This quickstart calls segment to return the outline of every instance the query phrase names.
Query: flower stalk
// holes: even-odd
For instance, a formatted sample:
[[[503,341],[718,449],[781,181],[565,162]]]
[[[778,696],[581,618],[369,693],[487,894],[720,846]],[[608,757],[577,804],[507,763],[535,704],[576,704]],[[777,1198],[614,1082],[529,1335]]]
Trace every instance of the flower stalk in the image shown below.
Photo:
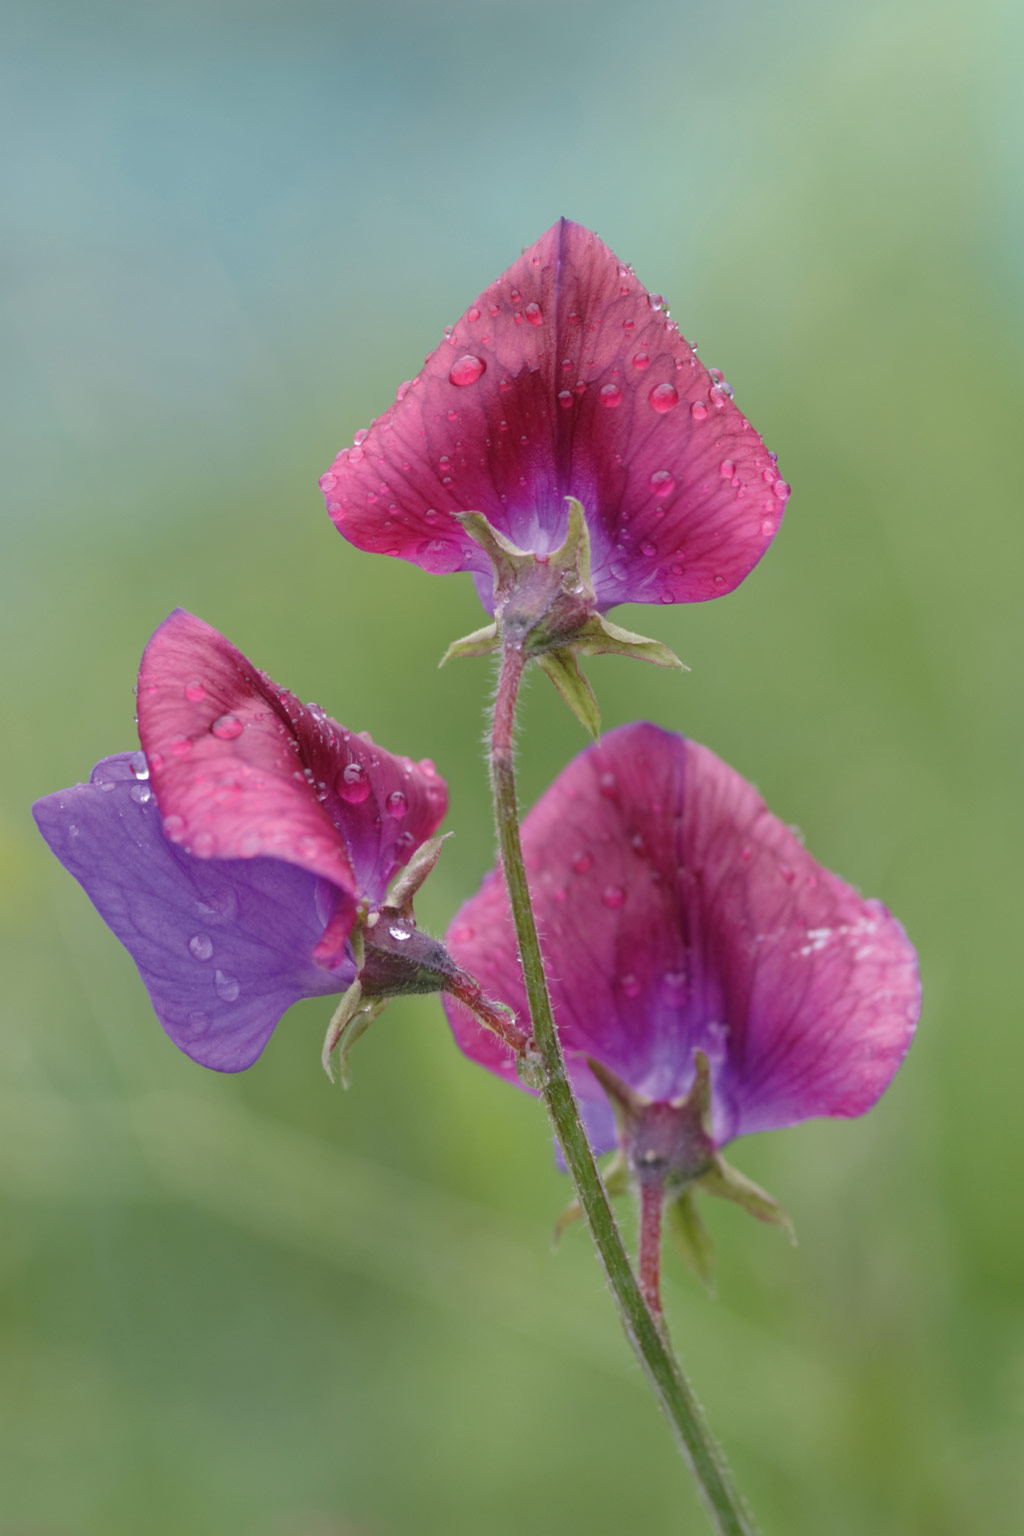
[[[502,655],[491,732],[490,771],[498,841],[515,929],[533,1030],[533,1049],[540,1062],[539,1085],[561,1150],[629,1341],[674,1430],[679,1448],[695,1478],[708,1515],[719,1536],[756,1536],[756,1528],[736,1489],[722,1453],[710,1433],[697,1400],[671,1348],[661,1315],[648,1301],[632,1267],[582,1123],[576,1100],[567,1074],[555,1025],[526,875],[520,837],[514,762],[514,729],[517,698],[527,659],[522,643],[506,635]]]

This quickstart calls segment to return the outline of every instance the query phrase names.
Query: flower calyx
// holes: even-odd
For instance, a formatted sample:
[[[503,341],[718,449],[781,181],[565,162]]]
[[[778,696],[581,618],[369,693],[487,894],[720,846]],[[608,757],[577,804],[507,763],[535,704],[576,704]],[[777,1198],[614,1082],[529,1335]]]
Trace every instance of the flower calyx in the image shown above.
[[[591,570],[590,538],[584,508],[577,498],[568,496],[568,527],[562,546],[545,555],[518,548],[480,512],[458,513],[458,521],[490,557],[494,579],[494,622],[450,645],[441,665],[453,657],[489,654],[510,647],[537,661],[584,727],[596,738],[600,729],[600,714],[593,691],[578,665],[578,655],[619,654],[682,670],[686,667],[665,644],[632,633],[606,619],[597,609]]]
[[[698,1191],[737,1203],[758,1220],[781,1227],[794,1244],[796,1240],[791,1217],[774,1198],[726,1162],[716,1149],[711,1126],[711,1081],[708,1057],[700,1049],[694,1052],[696,1075],[688,1094],[670,1101],[656,1101],[636,1092],[601,1062],[588,1056],[587,1064],[600,1083],[614,1111],[620,1146],[613,1169],[621,1167],[636,1190],[659,1189],[664,1199],[669,1228],[680,1255],[709,1291],[714,1289],[714,1259],[711,1240],[701,1218],[695,1197]]]
[[[448,992],[463,1002],[480,1022],[510,1044],[524,1060],[528,1058],[529,1036],[516,1025],[514,1014],[504,1006],[488,1002],[475,979],[455,962],[442,942],[419,930],[413,909],[413,898],[436,864],[447,833],[423,844],[392,887],[386,904],[371,912],[365,903],[360,909],[349,942],[357,973],[333,1015],[324,1040],[321,1060],[326,1074],[333,1080],[331,1057],[337,1047],[339,1073],[343,1086],[348,1087],[348,1058],[352,1048],[394,997]]]

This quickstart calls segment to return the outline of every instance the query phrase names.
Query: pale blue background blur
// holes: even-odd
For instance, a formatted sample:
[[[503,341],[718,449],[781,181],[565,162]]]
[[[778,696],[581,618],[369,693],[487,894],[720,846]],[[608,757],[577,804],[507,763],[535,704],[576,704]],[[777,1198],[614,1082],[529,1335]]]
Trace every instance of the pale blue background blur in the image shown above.
[[[668,1306],[680,1347],[768,1536],[942,1536],[1020,1531],[1024,1410],[1019,857],[1022,323],[1021,10],[1011,1],[575,3],[35,3],[2,7],[3,704],[0,904],[8,943],[0,1056],[0,1531],[5,1536],[444,1536],[704,1531],[694,1494],[627,1354],[582,1232],[551,1257],[548,1233],[565,1194],[538,1108],[458,1057],[433,1000],[396,1005],[355,1058],[353,1092],[331,1091],[317,1064],[325,1005],[296,1008],[251,1073],[226,1079],[195,1068],[161,1036],[130,962],[34,834],[28,801],[86,775],[96,757],[132,745],[132,679],[147,634],[179,602],[215,624],[281,681],[397,750],[434,757],[450,781],[456,830],[420,914],[441,928],[492,859],[480,737],[487,664],[433,668],[448,641],[480,622],[470,583],[357,554],[329,528],[315,480],[477,293],[561,213],[595,227],[725,373],[795,489],[783,533],[738,594],[698,609],[618,611],[676,648],[694,668],[684,680],[610,660],[590,666],[609,725],[642,714],[704,740],[751,777],[818,856],[894,908],[921,949],[927,1004],[918,1042],[890,1093],[865,1121],[815,1124],[737,1146],[734,1160],[787,1203],[802,1239],[797,1251],[727,1207],[708,1213],[720,1250],[719,1300],[706,1299],[668,1257]],[[527,703],[522,780],[531,799],[583,741],[540,683]]]

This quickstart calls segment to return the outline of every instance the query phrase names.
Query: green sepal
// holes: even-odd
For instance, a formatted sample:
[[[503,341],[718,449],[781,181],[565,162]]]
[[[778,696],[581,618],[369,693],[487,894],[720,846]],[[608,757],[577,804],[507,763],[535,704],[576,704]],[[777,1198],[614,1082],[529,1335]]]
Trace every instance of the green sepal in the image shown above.
[[[649,662],[656,665],[686,671],[690,670],[670,648],[662,643],[627,630],[609,620],[605,615],[595,613],[590,616],[572,638],[571,643],[574,650],[584,655],[613,654]]]
[[[570,645],[559,649],[545,652],[537,656],[537,662],[554,684],[562,698],[583,726],[595,740],[599,738],[601,720],[599,707],[591,685],[580,669],[577,659]]]
[[[326,1033],[322,1050],[322,1066],[330,1081],[334,1082],[334,1075],[331,1063],[331,1055],[362,1004],[362,985],[358,974],[340,1000],[332,1016]],[[347,1079],[342,1071],[343,1086],[348,1086]]]
[[[343,1087],[347,1089],[350,1084],[348,1069],[348,1058],[355,1044],[384,1010],[389,999],[379,998],[371,1001],[355,1012],[345,1025],[339,1036],[338,1045],[338,1065],[340,1079]]]
[[[667,1225],[677,1250],[683,1260],[711,1295],[715,1293],[715,1261],[712,1240],[701,1218],[692,1188],[686,1188],[666,1203]]]
[[[628,1167],[621,1151],[617,1150],[604,1169],[599,1170],[607,1195],[611,1198],[627,1193],[630,1187],[630,1179]],[[573,1199],[560,1214],[555,1224],[553,1235],[553,1245],[557,1247],[562,1235],[567,1228],[582,1217],[582,1209],[578,1200]]]
[[[496,623],[492,623],[475,632],[451,643],[438,665],[442,667],[450,660],[455,658],[479,656],[497,652],[500,648]]]
[[[396,909],[409,921],[413,918],[412,903],[415,896],[436,865],[444,842],[453,834],[449,832],[430,839],[419,847],[391,889],[387,904]]]
[[[796,1245],[795,1227],[789,1214],[774,1198],[716,1154],[708,1168],[696,1182],[696,1186],[704,1193],[726,1199],[739,1205],[758,1220],[780,1227],[787,1235],[792,1244]]]

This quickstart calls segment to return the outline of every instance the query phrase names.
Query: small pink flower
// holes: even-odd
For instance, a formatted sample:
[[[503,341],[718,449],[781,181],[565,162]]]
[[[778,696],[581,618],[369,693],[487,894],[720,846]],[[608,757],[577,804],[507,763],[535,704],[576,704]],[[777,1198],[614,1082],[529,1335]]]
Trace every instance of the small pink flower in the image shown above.
[[[472,570],[484,605],[494,609],[492,565],[455,514],[479,512],[514,545],[543,558],[562,545],[567,529],[566,497],[579,499],[590,538],[594,610],[600,613],[623,601],[676,603],[705,600],[730,592],[751,571],[777,532],[789,492],[763,442],[734,404],[721,375],[704,367],[665,310],[594,233],[561,219],[467,309],[413,380],[400,386],[395,403],[339,455],[321,482],[329,513],[341,533],[360,548],[406,559],[433,573]]]
[[[718,1148],[736,1136],[790,1125],[814,1116],[855,1116],[870,1108],[889,1084],[910,1044],[919,1012],[920,992],[915,952],[894,917],[813,860],[790,829],[768,812],[754,788],[706,748],[642,722],[617,729],[576,757],[523,822],[524,850],[559,1033],[596,1149],[615,1144],[610,1108],[585,1058],[608,1068],[631,1091],[656,1104],[679,1103],[694,1086],[696,1051],[710,1064],[713,1144]],[[528,1012],[503,883],[496,870],[458,913],[447,936],[452,955],[526,1022]],[[509,1081],[517,1082],[512,1058],[457,1005],[446,999],[448,1017],[463,1051]]]

